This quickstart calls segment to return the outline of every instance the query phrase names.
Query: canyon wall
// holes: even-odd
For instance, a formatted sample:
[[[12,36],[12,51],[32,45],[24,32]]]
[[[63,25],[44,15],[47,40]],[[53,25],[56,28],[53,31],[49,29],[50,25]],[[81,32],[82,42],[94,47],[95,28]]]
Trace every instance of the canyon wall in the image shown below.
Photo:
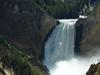
[[[100,5],[99,1],[98,1],[95,6],[92,12],[90,13],[92,14],[89,14],[87,19],[79,19],[79,20],[76,25],[76,41],[75,46],[76,44],[75,48],[76,52],[81,55],[88,56],[92,55],[99,52],[100,50]]]
[[[1,0],[0,3],[0,12],[1,10],[0,15],[0,36],[10,41],[10,43],[14,45],[18,48],[22,50],[22,51],[27,53],[31,55],[36,57],[37,59],[42,60],[42,56],[43,50],[42,52],[43,43],[45,39],[45,38],[48,33],[56,24],[56,20],[46,14],[42,9],[37,7],[36,5],[32,3],[32,0]]]

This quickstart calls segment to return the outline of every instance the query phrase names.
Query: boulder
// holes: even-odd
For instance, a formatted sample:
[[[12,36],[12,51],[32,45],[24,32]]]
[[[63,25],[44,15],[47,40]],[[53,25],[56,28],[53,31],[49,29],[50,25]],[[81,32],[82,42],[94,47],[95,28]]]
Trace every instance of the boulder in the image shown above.
[[[87,75],[100,75],[100,62],[96,64],[92,64],[86,74]]]

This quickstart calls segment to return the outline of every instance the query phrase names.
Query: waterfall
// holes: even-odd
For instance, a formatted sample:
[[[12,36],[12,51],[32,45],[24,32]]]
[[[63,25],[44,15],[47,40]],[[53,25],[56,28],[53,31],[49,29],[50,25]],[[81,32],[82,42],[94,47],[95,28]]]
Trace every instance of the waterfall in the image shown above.
[[[74,25],[77,20],[78,19],[75,19],[71,20],[59,20],[60,22],[61,23],[57,26],[56,27],[47,41],[45,45],[45,57],[46,55],[44,63],[47,65],[51,65],[50,66],[57,62],[57,61],[70,59],[71,58],[74,56]]]
[[[43,63],[45,64],[50,71],[50,75],[85,75],[85,74],[88,69],[90,65],[93,61],[93,57],[92,59],[76,58],[74,56],[74,46],[75,42],[74,44],[75,38],[75,24],[77,20],[78,19],[67,19],[69,20],[64,19],[63,20],[59,20],[60,24],[56,26],[54,30],[52,32],[45,44],[45,58]]]

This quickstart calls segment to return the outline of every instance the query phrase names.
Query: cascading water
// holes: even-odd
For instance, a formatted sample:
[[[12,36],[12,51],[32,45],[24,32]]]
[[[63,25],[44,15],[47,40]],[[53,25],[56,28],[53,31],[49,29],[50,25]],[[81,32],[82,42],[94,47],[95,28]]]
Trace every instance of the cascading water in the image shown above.
[[[60,24],[56,26],[56,27],[53,31],[48,39],[45,44],[45,58],[44,63],[48,68],[50,71],[50,75],[85,75],[86,71],[88,70],[89,66],[93,61],[92,59],[87,59],[77,58],[74,57],[74,46],[75,32],[74,30],[76,21],[78,20],[76,19],[70,19],[68,20],[59,20],[60,22]],[[88,63],[87,61],[88,60]]]
[[[49,65],[51,68],[51,64],[52,65],[58,61],[62,60],[66,60],[72,58],[74,55],[74,25],[77,19],[73,20],[75,19],[71,20],[66,20],[68,21],[64,20],[58,20],[62,23],[61,24],[57,26],[54,30],[52,34],[49,38],[45,45],[45,55],[46,53],[45,57],[46,55],[44,63],[47,65]]]

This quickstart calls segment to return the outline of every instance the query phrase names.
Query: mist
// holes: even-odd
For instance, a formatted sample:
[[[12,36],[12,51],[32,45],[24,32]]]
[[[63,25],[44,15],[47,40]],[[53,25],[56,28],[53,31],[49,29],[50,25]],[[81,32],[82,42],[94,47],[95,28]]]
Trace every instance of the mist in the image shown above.
[[[91,64],[94,64],[98,62],[99,60],[99,56],[94,56],[90,58],[73,58],[69,60],[65,60],[59,61],[55,63],[55,66],[51,67],[53,68],[48,67],[50,71],[50,75],[86,75],[86,73],[88,70]]]

